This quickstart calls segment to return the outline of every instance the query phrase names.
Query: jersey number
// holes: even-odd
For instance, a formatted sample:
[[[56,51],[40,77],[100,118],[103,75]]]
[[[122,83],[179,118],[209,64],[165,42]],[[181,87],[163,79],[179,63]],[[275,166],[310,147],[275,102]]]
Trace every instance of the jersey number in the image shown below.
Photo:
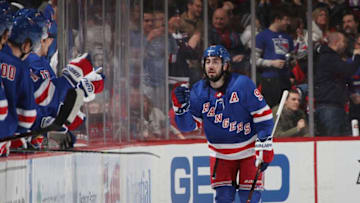
[[[7,78],[9,80],[13,81],[15,78],[16,71],[16,67],[12,65],[9,65],[4,63],[2,64],[1,65],[1,77],[3,78]]]

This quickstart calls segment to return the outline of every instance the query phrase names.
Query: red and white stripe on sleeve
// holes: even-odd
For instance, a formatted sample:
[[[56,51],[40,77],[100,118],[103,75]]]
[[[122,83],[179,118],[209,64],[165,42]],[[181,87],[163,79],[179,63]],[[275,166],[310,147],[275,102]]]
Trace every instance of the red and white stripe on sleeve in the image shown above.
[[[0,101],[0,121],[5,120],[7,116],[8,112],[8,103],[6,98],[2,99]]]
[[[200,128],[201,128],[202,124],[202,118],[201,118],[194,116],[193,117],[193,118],[196,124],[196,128],[193,130],[196,130]]]
[[[36,119],[36,110],[27,110],[19,108],[17,108],[16,111],[17,111],[18,119],[18,125],[24,128],[31,128]]]
[[[268,105],[267,105],[262,108],[258,110],[251,112],[251,114],[253,117],[253,122],[255,123],[259,123],[265,121],[274,119],[273,118],[272,111]]]
[[[50,79],[45,79],[47,80],[44,80],[34,94],[35,100],[38,105],[44,106],[48,105],[51,101],[54,95],[55,90],[55,86]]]

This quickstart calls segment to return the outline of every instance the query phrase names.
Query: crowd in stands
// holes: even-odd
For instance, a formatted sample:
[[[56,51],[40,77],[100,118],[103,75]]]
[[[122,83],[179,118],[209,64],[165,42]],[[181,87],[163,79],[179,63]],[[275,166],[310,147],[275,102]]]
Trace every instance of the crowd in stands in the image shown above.
[[[127,60],[129,68],[119,67],[128,77],[129,82],[130,102],[128,115],[130,124],[130,132],[136,139],[145,140],[163,139],[168,125],[171,139],[184,139],[188,136],[177,130],[171,106],[170,96],[172,88],[179,82],[187,82],[191,85],[203,78],[203,66],[201,58],[205,45],[222,44],[231,54],[231,71],[251,77],[251,64],[256,63],[257,85],[270,107],[276,114],[283,90],[290,90],[275,137],[309,136],[308,121],[309,114],[308,91],[308,42],[309,36],[313,43],[315,110],[315,136],[347,136],[351,134],[351,120],[360,118],[360,66],[359,62],[360,46],[359,21],[360,13],[360,1],[352,0],[320,0],[312,1],[312,28],[310,36],[307,23],[307,0],[256,0],[255,33],[251,32],[250,0],[208,0],[208,6],[201,0],[169,0],[166,9],[163,1],[150,1],[130,1],[128,21],[128,51]],[[113,66],[120,66],[121,62],[115,60],[117,44],[115,38],[116,25],[113,19],[116,12],[114,6],[107,16],[100,3],[89,2],[88,15],[84,22],[86,29],[82,30],[81,25],[75,25],[69,34],[70,54],[71,59],[84,51],[90,52],[94,67],[110,67],[103,70],[109,79],[105,86],[105,94],[92,102],[85,104],[90,123],[98,123],[113,119],[111,116],[125,112],[127,107],[117,104],[125,94],[116,94],[114,91],[124,86],[126,82],[114,83],[115,72]],[[42,10],[45,17],[52,22],[51,33],[57,33],[56,1],[51,1],[50,8],[47,1],[32,1],[17,1],[27,7],[31,4]],[[54,74],[60,75],[57,60],[56,34],[45,57],[52,68]],[[256,61],[251,61],[251,46],[255,47]],[[99,134],[99,127],[86,131],[91,134]],[[109,106],[121,106],[112,113]],[[205,8],[209,17],[204,20]],[[255,45],[250,39],[255,34]],[[191,135],[201,135],[200,131]],[[109,118],[103,117],[104,112]],[[168,110],[170,115],[165,116]]]
[[[256,38],[255,42],[256,52],[256,69],[258,81],[258,86],[268,103],[276,112],[283,90],[291,90],[284,112],[285,119],[280,119],[280,126],[275,136],[308,136],[308,87],[307,83],[308,43],[309,34],[307,23],[307,1],[299,0],[258,0],[256,4]],[[312,2],[312,33],[311,38],[315,49],[313,57],[314,65],[315,117],[316,121],[315,130],[315,136],[342,136],[351,135],[350,124],[352,119],[359,119],[359,93],[357,89],[359,66],[357,61],[358,49],[357,41],[358,33],[359,1],[346,1],[321,0]],[[214,0],[208,0],[208,20],[207,41],[209,45],[220,44],[227,48],[232,58],[231,67],[233,71],[250,76],[250,50],[251,46],[250,1],[234,0],[230,1]],[[200,58],[204,43],[203,10],[204,6],[202,0],[189,0],[179,8],[180,2],[172,1],[169,5],[180,10],[180,19],[177,25],[172,24],[172,17],[168,21],[172,30],[171,35],[177,42],[177,49],[169,51],[177,60],[170,63],[169,76],[172,82],[188,81],[190,84],[202,78],[202,68]],[[293,100],[292,108],[287,106]],[[199,74],[192,74],[196,69]],[[173,16],[170,9],[169,16]]]

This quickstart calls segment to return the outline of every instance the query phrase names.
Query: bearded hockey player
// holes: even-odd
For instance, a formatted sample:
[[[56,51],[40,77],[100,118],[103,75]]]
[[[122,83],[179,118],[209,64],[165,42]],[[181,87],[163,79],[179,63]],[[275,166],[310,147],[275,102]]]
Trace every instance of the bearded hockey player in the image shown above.
[[[217,203],[233,203],[237,188],[241,202],[246,202],[258,166],[263,172],[273,159],[272,139],[271,134],[273,127],[273,121],[272,112],[259,91],[248,77],[230,72],[230,56],[226,49],[220,45],[207,47],[203,55],[203,69],[205,78],[195,83],[190,91],[185,83],[181,84],[174,88],[172,95],[173,107],[176,114],[176,122],[180,130],[186,132],[191,131],[203,126],[208,143],[210,154],[211,186],[215,189],[216,193],[215,199]],[[262,175],[260,173],[251,202],[257,202],[261,201],[261,191],[263,188],[263,182]],[[236,179],[239,172],[239,180]]]

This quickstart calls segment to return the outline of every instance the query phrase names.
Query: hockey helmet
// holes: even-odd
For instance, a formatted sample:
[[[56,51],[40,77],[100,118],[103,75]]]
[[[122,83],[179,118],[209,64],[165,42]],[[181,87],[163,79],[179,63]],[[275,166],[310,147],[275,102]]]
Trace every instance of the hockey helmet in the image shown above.
[[[214,45],[210,46],[204,51],[203,56],[203,63],[205,63],[205,60],[207,57],[214,56],[220,57],[222,59],[222,63],[224,64],[226,63],[230,63],[231,61],[230,55],[226,49],[226,48],[221,45]]]
[[[10,5],[7,1],[3,0],[0,0],[0,9],[2,13],[5,12],[9,11],[10,9]]]
[[[39,12],[34,12],[30,11],[24,13],[20,15],[16,15],[14,21],[13,26],[9,39],[10,42],[20,45],[26,42],[26,40],[30,40],[32,44],[32,49],[35,50],[39,48],[40,46],[40,40],[46,38],[47,38],[47,31],[48,27],[47,20],[43,17],[39,16],[42,14]]]
[[[13,23],[13,16],[11,14],[5,13],[1,13],[0,16],[0,37],[6,30],[10,31]]]
[[[48,19],[45,16],[42,12],[36,9],[31,8],[29,9],[25,8],[17,11],[15,15],[17,17],[21,16],[25,16],[30,18],[34,20],[47,34],[48,35],[43,35],[43,39],[47,37],[51,37],[52,38],[56,37],[57,31],[55,22],[52,22]]]

